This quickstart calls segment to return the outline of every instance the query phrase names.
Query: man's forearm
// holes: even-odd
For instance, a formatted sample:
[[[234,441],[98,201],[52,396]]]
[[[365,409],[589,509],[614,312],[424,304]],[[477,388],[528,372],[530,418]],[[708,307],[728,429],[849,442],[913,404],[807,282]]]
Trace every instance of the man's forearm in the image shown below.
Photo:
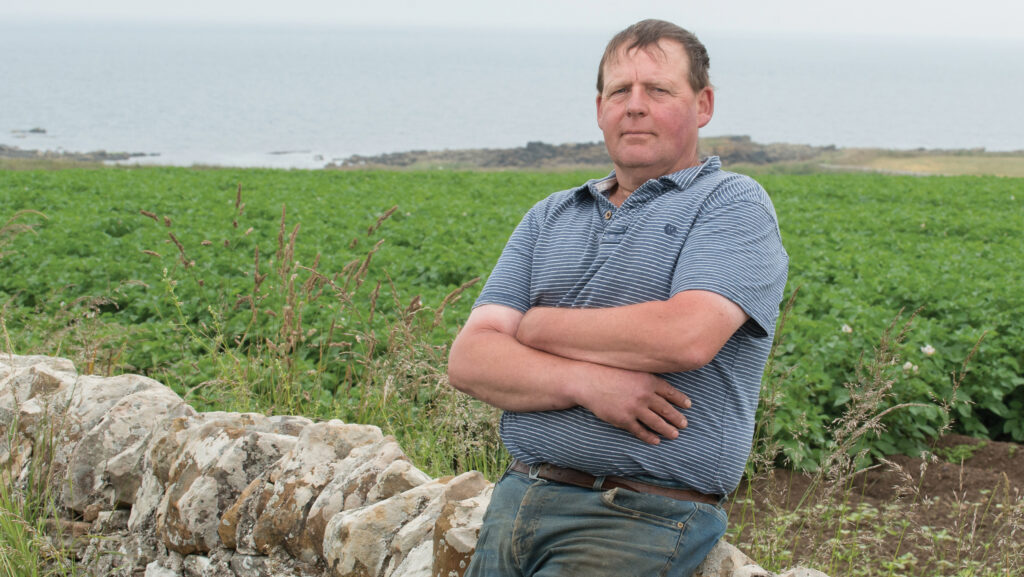
[[[687,423],[680,410],[691,406],[688,397],[663,380],[648,372],[634,371],[562,357],[524,345],[514,337],[522,315],[518,311],[488,304],[475,310],[453,344],[450,352],[448,370],[450,384],[459,390],[501,409],[519,412],[546,411],[582,406],[602,420],[627,431],[647,443],[658,444],[659,437],[674,438]]]
[[[571,383],[578,381],[584,368],[583,363],[524,346],[510,335],[493,330],[467,327],[452,346],[448,369],[450,384],[472,396],[501,409],[519,412],[557,410],[578,405],[571,388]]]
[[[666,301],[656,301],[619,307],[598,309],[536,308],[527,312],[517,329],[517,339],[528,346],[564,357],[627,369],[660,373],[692,370],[707,364],[747,318],[741,308],[719,295],[702,291],[685,291]]]

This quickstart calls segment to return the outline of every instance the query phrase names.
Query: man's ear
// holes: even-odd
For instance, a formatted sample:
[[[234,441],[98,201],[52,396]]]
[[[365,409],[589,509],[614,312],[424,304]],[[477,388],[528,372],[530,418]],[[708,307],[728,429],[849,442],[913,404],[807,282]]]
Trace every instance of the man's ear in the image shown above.
[[[599,128],[601,123],[601,118],[602,102],[603,102],[601,93],[598,93],[596,97],[596,111]]]
[[[713,115],[714,109],[714,91],[712,87],[708,86],[701,90],[697,97],[698,128],[702,128],[709,123]]]

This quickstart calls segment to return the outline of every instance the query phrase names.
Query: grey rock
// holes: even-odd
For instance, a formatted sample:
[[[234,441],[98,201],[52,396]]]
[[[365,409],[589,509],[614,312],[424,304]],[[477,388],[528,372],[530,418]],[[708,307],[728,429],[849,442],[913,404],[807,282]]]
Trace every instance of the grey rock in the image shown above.
[[[801,567],[796,567],[779,574],[779,577],[828,577],[828,575],[820,571],[811,568]]]
[[[745,566],[756,565],[754,561],[735,547],[724,540],[719,541],[695,571],[694,577],[740,577],[733,573]]]

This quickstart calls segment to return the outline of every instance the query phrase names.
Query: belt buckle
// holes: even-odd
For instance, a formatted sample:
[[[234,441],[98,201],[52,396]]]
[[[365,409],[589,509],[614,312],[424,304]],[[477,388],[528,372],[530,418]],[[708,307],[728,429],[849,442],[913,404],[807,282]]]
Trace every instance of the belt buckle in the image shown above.
[[[540,474],[541,464],[533,464],[529,465],[528,476],[530,480],[536,481],[540,479]]]

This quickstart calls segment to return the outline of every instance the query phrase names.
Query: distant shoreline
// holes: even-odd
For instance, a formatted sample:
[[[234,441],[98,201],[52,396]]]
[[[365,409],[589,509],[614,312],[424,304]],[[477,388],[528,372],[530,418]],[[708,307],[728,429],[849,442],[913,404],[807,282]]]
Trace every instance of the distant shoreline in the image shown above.
[[[795,172],[864,171],[919,175],[942,174],[977,174],[1024,177],[1024,150],[1008,152],[989,152],[982,148],[958,149],[916,149],[846,148],[780,143],[764,144],[753,142],[748,135],[701,138],[700,154],[720,156],[725,167],[764,171]],[[610,169],[611,162],[602,142],[554,144],[531,142],[521,147],[494,149],[417,150],[376,155],[355,155],[326,163],[321,169],[334,170],[383,169],[388,170],[448,169],[465,170],[539,170]],[[0,168],[59,168],[65,166],[102,165],[158,155],[138,152],[110,152],[102,150],[87,152],[32,150],[0,144]]]

